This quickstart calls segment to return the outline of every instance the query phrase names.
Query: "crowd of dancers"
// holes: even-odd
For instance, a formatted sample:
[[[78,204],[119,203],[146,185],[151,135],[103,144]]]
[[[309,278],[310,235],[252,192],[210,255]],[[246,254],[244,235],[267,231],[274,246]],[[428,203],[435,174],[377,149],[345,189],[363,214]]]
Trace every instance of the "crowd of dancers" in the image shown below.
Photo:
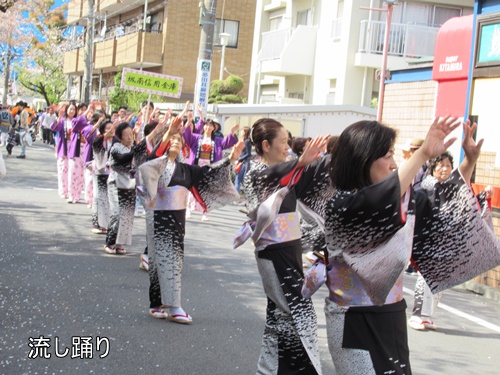
[[[84,200],[92,209],[92,232],[106,235],[104,252],[115,255],[125,254],[132,241],[132,231],[136,206],[145,207],[147,255],[142,257],[141,266],[149,271],[150,316],[183,324],[190,324],[194,318],[182,308],[181,287],[186,219],[194,208],[206,213],[240,199],[239,189],[243,187],[248,219],[234,238],[235,249],[249,239],[253,241],[257,266],[267,298],[266,321],[257,374],[322,374],[319,356],[316,313],[310,297],[323,283],[329,292],[324,308],[329,349],[337,374],[411,374],[402,278],[409,261],[419,272],[419,284],[425,285],[431,296],[500,264],[500,243],[493,233],[486,195],[475,197],[470,188],[470,180],[483,143],[472,138],[476,125],[464,122],[463,163],[453,172],[442,156],[455,140],[447,138],[460,124],[455,118],[436,118],[419,146],[398,169],[394,159],[396,130],[375,121],[361,121],[348,126],[336,140],[333,150],[326,151],[329,135],[306,140],[296,148],[297,157],[290,160],[290,136],[285,127],[274,119],[264,118],[241,130],[235,125],[226,137],[220,135],[220,124],[203,116],[195,124],[188,102],[182,113],[176,115],[170,111],[161,116],[148,102],[134,119],[125,108],[115,121],[94,107],[70,103],[60,107],[51,129],[55,132],[59,195],[70,203],[78,202],[83,189]],[[430,171],[435,180],[415,190],[415,179],[427,162],[439,158]],[[316,264],[304,275],[302,255],[305,243],[314,250]],[[438,177],[442,169],[450,170]],[[252,147],[258,157],[252,158]]]

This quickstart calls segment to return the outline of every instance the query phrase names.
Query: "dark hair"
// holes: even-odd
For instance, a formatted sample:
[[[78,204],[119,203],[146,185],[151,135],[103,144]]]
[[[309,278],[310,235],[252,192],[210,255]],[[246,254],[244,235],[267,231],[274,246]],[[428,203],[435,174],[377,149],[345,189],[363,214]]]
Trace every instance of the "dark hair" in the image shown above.
[[[257,154],[261,156],[263,155],[262,143],[266,140],[271,144],[274,139],[278,136],[278,130],[285,127],[279,122],[273,119],[267,118],[261,118],[254,123],[250,132],[250,139],[252,143],[255,147]]]
[[[141,108],[145,107],[148,103],[148,101],[143,101],[141,104]],[[153,108],[154,110],[154,106],[153,102],[149,102],[150,108]]]
[[[148,136],[156,127],[158,125],[158,121],[153,121],[149,123],[144,127],[144,137]]]
[[[126,111],[129,109],[125,106],[121,106],[119,107],[117,112],[122,109],[124,109]]]
[[[80,103],[77,107],[77,109],[78,111],[85,107],[86,109],[88,108],[88,104],[86,103]]]
[[[310,137],[297,137],[293,139],[292,146],[292,151],[298,156],[302,155],[303,152],[307,142],[312,140],[311,139]]]
[[[104,113],[103,111],[99,110],[97,110],[92,116],[90,120],[90,123],[94,125],[95,124],[97,123],[99,119]]]
[[[66,107],[65,112],[65,117],[68,117],[68,111],[70,106],[73,105],[75,108],[75,112],[77,112],[78,108],[78,106],[76,102],[77,101],[70,101]]]
[[[217,128],[216,123],[220,128],[220,124],[211,119],[207,119],[205,123],[205,125],[208,124],[212,124],[213,128],[214,128],[211,134],[211,139],[214,140],[215,138],[215,133],[217,130]]]
[[[339,136],[330,136],[327,142],[327,146],[326,149],[327,153],[331,155],[336,144],[339,138]]]
[[[187,116],[184,116],[183,119],[183,125],[184,127],[189,126],[195,126],[195,123],[193,119],[192,118],[189,125],[186,125],[188,121],[188,120]]]
[[[348,191],[357,190],[372,184],[370,176],[370,169],[374,161],[386,155],[394,145],[396,137],[396,131],[388,126],[383,125],[376,121],[370,121],[364,120],[352,124],[345,129],[340,136],[333,152],[330,165],[329,172],[333,187],[342,190]]]
[[[104,135],[106,126],[111,123],[112,125],[112,121],[108,119],[105,119],[99,126],[99,133],[102,135]]]
[[[446,159],[449,159],[450,163],[451,163],[452,169],[454,164],[453,157],[449,151],[445,151],[445,152],[429,161],[429,166],[430,174],[432,175],[437,166],[438,163],[441,162]]]
[[[287,129],[288,136],[288,140],[287,142],[290,149],[292,148],[294,136],[293,138],[292,133],[288,130]]]
[[[115,134],[121,142],[123,131],[128,128],[131,128],[129,123],[127,122],[121,122],[116,126],[115,130]]]
[[[242,128],[243,134],[243,140],[247,140],[249,137],[250,132],[250,128],[249,126],[245,126]]]
[[[111,117],[113,114],[118,114],[118,111],[117,110],[113,110],[111,113]]]

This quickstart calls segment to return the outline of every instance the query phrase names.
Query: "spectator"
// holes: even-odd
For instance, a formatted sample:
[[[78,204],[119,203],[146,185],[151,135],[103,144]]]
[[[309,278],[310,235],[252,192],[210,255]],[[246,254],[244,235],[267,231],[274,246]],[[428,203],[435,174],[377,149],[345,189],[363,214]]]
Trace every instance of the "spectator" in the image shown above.
[[[7,107],[0,106],[0,138],[1,136],[0,146],[6,146],[7,144],[7,139],[10,129],[14,124],[14,120],[10,112]]]
[[[30,136],[28,132],[29,128],[29,113],[27,109],[27,103],[23,102],[21,102],[19,106],[21,109],[19,131],[20,131],[21,153],[16,157],[20,159],[25,159],[26,157],[26,145],[27,143],[25,138],[26,136]]]
[[[54,144],[54,140],[53,135],[51,128],[51,125],[56,121],[57,117],[55,113],[54,108],[50,105],[47,109],[47,111],[43,117],[42,122],[42,135],[43,143],[52,144]]]

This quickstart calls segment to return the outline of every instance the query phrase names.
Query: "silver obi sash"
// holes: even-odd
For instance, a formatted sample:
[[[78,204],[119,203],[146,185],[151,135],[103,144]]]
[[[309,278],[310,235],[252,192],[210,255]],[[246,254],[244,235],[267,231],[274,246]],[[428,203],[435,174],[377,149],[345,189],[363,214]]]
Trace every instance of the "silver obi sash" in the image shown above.
[[[302,238],[301,237],[299,216],[297,212],[290,212],[276,215],[273,220],[264,230],[261,234],[258,239],[254,240],[255,251],[259,251],[263,250],[268,246],[277,243],[282,243]],[[239,247],[251,237],[254,237],[254,232],[256,225],[255,221],[246,221],[239,231],[233,242],[234,249],[235,248]]]
[[[137,189],[140,196],[144,202],[146,210],[161,211],[173,211],[186,209],[189,190],[182,186],[177,186],[162,188],[158,188],[156,196],[152,200],[148,199],[143,186],[138,186]]]

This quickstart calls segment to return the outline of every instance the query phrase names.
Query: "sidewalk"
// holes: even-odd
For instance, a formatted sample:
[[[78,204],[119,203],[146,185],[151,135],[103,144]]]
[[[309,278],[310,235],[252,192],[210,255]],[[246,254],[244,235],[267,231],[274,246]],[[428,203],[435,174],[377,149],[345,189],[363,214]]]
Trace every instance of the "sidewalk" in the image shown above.
[[[459,289],[464,289],[482,296],[485,298],[490,299],[497,302],[500,302],[500,289],[496,289],[480,283],[472,281],[469,281],[455,287]]]

